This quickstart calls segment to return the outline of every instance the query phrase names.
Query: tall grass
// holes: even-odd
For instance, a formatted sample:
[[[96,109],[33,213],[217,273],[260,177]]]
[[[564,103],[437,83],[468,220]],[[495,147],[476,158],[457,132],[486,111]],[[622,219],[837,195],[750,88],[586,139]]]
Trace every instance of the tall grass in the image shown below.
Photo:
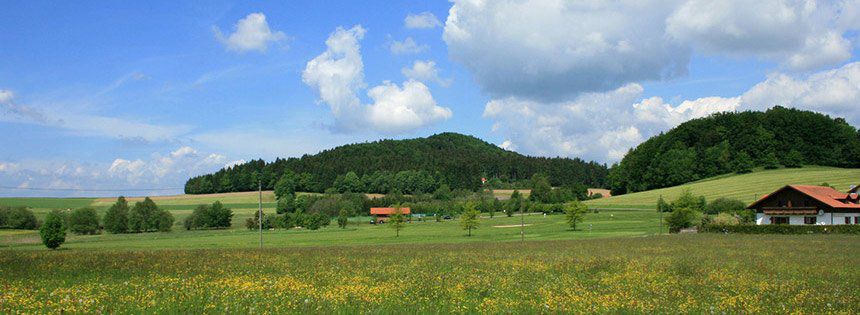
[[[493,243],[292,248],[259,250],[178,250],[132,251],[117,250],[3,251],[0,261],[0,313],[32,312],[189,313],[353,313],[357,312],[388,313],[565,313],[600,312],[623,313],[860,313],[860,275],[854,267],[860,265],[860,239],[855,236],[817,236],[674,235],[639,238],[618,238],[594,240]]]

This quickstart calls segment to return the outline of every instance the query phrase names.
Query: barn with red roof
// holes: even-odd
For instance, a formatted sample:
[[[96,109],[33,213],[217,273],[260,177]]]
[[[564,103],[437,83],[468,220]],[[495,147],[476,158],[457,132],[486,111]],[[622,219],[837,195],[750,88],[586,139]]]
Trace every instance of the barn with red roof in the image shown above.
[[[391,215],[395,214],[398,208],[388,207],[387,208],[383,207],[374,208],[370,208],[370,214],[376,217],[376,221],[373,223],[383,223],[389,219]],[[411,209],[408,207],[400,207],[399,209],[403,215],[407,216],[411,214]]]
[[[860,224],[860,199],[855,188],[848,192],[841,192],[831,187],[823,186],[799,185],[789,185],[763,197],[748,207],[756,212],[756,224],[817,225]]]

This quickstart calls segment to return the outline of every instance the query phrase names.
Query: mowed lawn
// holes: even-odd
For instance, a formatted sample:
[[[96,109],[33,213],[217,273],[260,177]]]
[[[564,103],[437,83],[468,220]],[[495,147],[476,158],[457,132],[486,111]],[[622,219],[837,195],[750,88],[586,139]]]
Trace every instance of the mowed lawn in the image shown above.
[[[690,188],[695,195],[704,195],[709,202],[720,197],[734,198],[749,203],[786,185],[793,184],[818,185],[826,182],[841,191],[847,191],[851,185],[860,185],[860,169],[849,169],[826,167],[807,166],[803,168],[795,169],[760,170],[752,173],[737,175],[733,174],[720,176],[678,186],[634,193],[589,201],[585,202],[591,207],[604,208],[631,208],[654,209],[658,198],[662,195],[665,200],[670,201],[678,197],[684,189]]]
[[[464,244],[419,244],[299,247],[268,249],[134,250],[121,249],[36,251],[0,250],[0,313],[432,313],[816,313],[857,314],[860,310],[860,276],[855,267],[860,265],[860,237],[843,235],[738,235],[704,234],[609,238],[585,240],[468,243]]]
[[[506,217],[500,213],[491,219],[486,212],[480,220],[480,227],[472,232],[471,238],[462,228],[459,220],[446,220],[442,222],[414,220],[406,225],[397,238],[391,226],[385,224],[369,225],[369,217],[352,218],[349,226],[341,230],[334,221],[327,227],[315,231],[299,229],[279,230],[267,230],[263,232],[264,246],[271,247],[344,245],[367,244],[497,242],[520,240],[520,216]],[[176,225],[172,232],[162,233],[124,234],[105,234],[89,236],[68,235],[63,248],[69,249],[92,248],[152,249],[249,248],[259,247],[259,232],[239,226],[242,218],[253,214],[250,209],[236,216],[233,229],[220,230],[187,231]],[[647,211],[603,211],[599,213],[589,213],[575,232],[570,230],[563,215],[525,215],[525,240],[550,240],[649,235],[659,233],[661,225],[658,213]],[[0,248],[43,250],[37,231],[22,231],[0,230]],[[183,210],[170,210],[175,213]]]

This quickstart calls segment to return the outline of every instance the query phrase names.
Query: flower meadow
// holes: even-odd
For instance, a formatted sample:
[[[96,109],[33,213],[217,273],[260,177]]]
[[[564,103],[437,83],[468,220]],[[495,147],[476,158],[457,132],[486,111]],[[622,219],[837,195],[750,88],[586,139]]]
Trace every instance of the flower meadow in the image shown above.
[[[709,234],[559,241],[287,248],[123,251],[117,250],[0,251],[0,313],[452,313],[819,313],[860,314],[860,237],[835,235],[785,235],[763,236]]]

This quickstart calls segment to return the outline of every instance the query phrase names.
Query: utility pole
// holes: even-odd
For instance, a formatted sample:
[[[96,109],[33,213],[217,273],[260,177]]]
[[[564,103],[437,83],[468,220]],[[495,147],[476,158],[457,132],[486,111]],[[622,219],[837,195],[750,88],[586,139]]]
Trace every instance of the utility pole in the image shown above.
[[[258,182],[259,202],[259,245],[261,250],[263,247],[263,229],[262,231],[263,224],[263,220],[262,199],[262,190],[261,181]]]

